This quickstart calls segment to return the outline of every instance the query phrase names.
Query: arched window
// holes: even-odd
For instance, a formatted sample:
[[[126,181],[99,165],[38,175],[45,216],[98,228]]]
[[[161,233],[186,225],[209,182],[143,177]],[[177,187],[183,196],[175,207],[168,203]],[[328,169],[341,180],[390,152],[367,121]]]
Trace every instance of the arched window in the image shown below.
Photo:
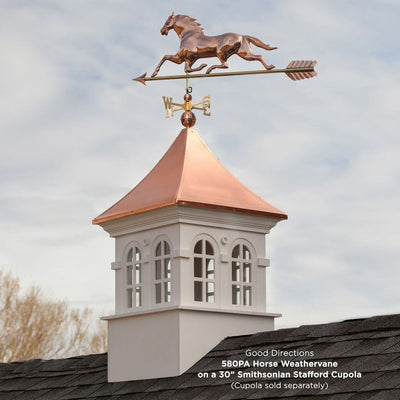
[[[194,245],[194,301],[204,301],[210,303],[215,303],[215,262],[214,249],[211,243],[207,240],[201,239]]]
[[[155,303],[165,303],[171,301],[171,252],[170,247],[167,241],[163,240],[158,243],[155,252]]]
[[[126,260],[126,276],[127,304],[126,302],[127,308],[140,307],[142,306],[142,258],[141,253],[139,247],[133,246],[129,251]]]
[[[232,261],[231,265],[232,269],[232,304],[250,306],[252,305],[252,270],[251,253],[248,247],[244,244],[237,244],[232,251]]]

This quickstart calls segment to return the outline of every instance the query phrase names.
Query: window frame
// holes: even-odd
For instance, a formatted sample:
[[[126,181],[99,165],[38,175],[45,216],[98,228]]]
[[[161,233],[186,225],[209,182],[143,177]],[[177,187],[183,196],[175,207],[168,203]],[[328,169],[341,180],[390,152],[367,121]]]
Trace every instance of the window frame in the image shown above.
[[[125,308],[129,310],[142,309],[144,301],[144,288],[145,286],[143,281],[144,275],[143,266],[144,262],[143,257],[143,249],[136,243],[130,243],[125,251],[124,264],[124,283],[125,289],[124,304]]]
[[[161,237],[156,240],[153,252],[153,283],[154,293],[152,301],[156,306],[171,303],[172,299],[172,247],[168,239]]]
[[[255,295],[254,290],[255,286],[254,281],[254,255],[255,253],[253,247],[246,240],[240,240],[233,243],[230,253],[230,268],[231,304],[234,306],[250,307],[254,306],[254,297]],[[237,252],[237,256],[233,255]]]
[[[205,236],[201,236],[196,238],[192,246],[193,252],[192,270],[193,284],[193,301],[197,303],[210,304],[216,304],[218,299],[217,286],[217,247],[211,238]]]

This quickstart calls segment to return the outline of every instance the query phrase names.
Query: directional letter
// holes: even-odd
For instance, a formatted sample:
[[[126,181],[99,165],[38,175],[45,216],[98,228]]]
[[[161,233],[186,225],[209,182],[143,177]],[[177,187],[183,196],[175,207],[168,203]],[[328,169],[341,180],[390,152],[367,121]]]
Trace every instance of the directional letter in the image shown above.
[[[163,97],[164,104],[166,111],[166,118],[169,118],[171,115],[172,117],[174,112],[173,108],[172,97],[161,96]]]
[[[203,113],[205,116],[209,116],[211,115],[210,110],[210,95],[205,95],[202,100],[203,106]]]

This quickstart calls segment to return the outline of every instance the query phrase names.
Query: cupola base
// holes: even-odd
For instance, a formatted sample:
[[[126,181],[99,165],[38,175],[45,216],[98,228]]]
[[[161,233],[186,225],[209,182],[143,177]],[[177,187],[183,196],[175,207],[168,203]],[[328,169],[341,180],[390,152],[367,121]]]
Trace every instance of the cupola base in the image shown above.
[[[281,314],[263,313],[242,313],[204,310],[186,307],[170,307],[153,312],[118,315],[103,318],[108,321],[108,381],[112,382],[160,378],[180,375],[190,368],[223,339],[229,336],[245,335],[274,329],[274,318]]]

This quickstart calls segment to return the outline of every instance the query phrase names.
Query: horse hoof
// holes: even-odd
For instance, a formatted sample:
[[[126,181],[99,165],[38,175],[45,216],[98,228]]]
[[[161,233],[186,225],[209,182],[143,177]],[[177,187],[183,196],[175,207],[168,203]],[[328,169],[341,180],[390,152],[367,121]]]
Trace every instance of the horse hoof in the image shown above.
[[[154,73],[150,76],[152,77],[155,77],[158,73],[158,71],[157,71],[153,72]]]
[[[268,65],[266,69],[269,70],[273,69],[276,67],[273,65]]]

